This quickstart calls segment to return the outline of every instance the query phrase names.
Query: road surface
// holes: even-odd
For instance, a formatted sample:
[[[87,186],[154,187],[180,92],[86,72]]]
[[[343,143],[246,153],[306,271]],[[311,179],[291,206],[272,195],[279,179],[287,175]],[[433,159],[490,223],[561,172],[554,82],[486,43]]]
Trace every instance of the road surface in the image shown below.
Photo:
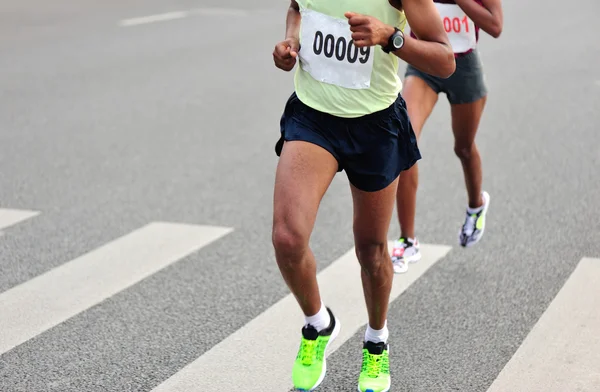
[[[52,2],[25,0],[0,2],[0,372],[1,392],[200,391],[287,391],[302,319],[277,270],[270,241],[275,154],[281,111],[293,87],[291,74],[273,68],[272,46],[283,37],[286,3],[273,0],[126,0],[118,2],[61,0]],[[575,8],[556,0],[505,1],[505,29],[498,41],[484,35],[480,47],[491,92],[477,141],[484,160],[484,188],[492,195],[486,235],[475,248],[464,250],[456,245],[466,199],[459,162],[454,156],[448,105],[443,95],[423,133],[417,229],[425,257],[406,274],[396,276],[390,315],[393,391],[592,392],[600,389],[600,285],[600,55],[597,0],[581,0]],[[338,306],[343,332],[328,362],[328,376],[319,391],[355,391],[359,371],[364,309],[352,247],[350,194],[344,172],[339,174],[324,199],[312,240],[328,302]],[[393,222],[389,239],[398,235],[398,224]]]

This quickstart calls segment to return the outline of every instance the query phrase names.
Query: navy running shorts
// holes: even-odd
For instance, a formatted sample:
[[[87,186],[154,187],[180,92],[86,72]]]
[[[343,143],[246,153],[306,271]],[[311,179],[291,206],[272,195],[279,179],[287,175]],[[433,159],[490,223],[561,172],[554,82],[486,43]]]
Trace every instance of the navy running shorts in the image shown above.
[[[407,65],[405,77],[412,76],[416,76],[423,80],[438,94],[441,92],[445,93],[450,104],[463,104],[475,102],[487,95],[488,92],[484,76],[483,68],[479,54],[477,50],[456,57],[456,69],[453,75],[446,79],[430,75],[421,71],[410,65]]]
[[[306,105],[293,93],[287,102],[280,123],[281,136],[274,149],[279,157],[285,141],[303,141],[315,144],[323,148],[333,155],[339,164],[338,171],[345,171],[351,184],[362,191],[373,192],[386,188],[398,177],[401,172],[410,168],[421,158],[414,132],[408,117],[405,101],[400,95],[394,103],[384,110],[356,118],[342,118],[318,111]]]

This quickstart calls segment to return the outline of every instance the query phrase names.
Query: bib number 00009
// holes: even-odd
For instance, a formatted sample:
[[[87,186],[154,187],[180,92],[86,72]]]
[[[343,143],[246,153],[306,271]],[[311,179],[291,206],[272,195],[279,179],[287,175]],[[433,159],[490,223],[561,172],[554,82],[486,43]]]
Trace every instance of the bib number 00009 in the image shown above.
[[[352,39],[352,34],[347,20],[337,18],[306,8],[301,10],[302,19],[300,39],[301,48],[299,52],[301,68],[319,82],[350,89],[366,89],[370,88],[372,70],[376,54],[372,47],[357,47]]]
[[[354,41],[352,40],[347,41],[345,37],[338,37],[337,39],[331,34],[324,35],[322,31],[316,31],[313,43],[313,52],[319,57],[322,53],[325,57],[330,58],[334,57],[339,61],[346,61],[352,64],[358,61],[363,64],[367,63],[371,54],[371,47],[363,47],[359,48],[354,45]]]

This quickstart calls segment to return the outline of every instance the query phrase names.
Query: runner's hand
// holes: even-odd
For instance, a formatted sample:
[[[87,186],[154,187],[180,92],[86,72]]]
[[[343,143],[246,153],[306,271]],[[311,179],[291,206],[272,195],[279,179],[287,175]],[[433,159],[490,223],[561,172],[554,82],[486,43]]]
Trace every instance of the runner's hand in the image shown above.
[[[346,12],[345,15],[348,20],[352,34],[352,38],[356,47],[362,47],[380,45],[384,46],[387,45],[389,38],[395,31],[393,27],[388,25],[373,17],[351,12]]]
[[[293,69],[298,55],[299,47],[299,41],[293,38],[289,38],[277,44],[273,52],[274,61],[276,66],[281,69],[285,71],[289,71]]]

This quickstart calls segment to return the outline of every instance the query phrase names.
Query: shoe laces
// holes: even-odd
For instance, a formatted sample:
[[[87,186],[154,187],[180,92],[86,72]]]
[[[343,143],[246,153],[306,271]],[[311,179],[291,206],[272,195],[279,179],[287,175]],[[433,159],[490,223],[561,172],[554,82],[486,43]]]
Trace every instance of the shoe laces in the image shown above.
[[[301,343],[300,354],[299,352],[301,362],[304,366],[308,366],[312,365],[313,361],[315,358],[315,354],[318,344],[318,340],[311,340],[303,338]]]
[[[365,350],[363,357],[362,372],[366,373],[367,376],[371,378],[378,378],[382,370],[383,362],[383,354],[372,354]]]
[[[467,235],[467,236],[471,236],[474,232],[477,219],[477,214],[471,214],[467,213],[467,217],[464,225],[463,226],[463,233]]]

